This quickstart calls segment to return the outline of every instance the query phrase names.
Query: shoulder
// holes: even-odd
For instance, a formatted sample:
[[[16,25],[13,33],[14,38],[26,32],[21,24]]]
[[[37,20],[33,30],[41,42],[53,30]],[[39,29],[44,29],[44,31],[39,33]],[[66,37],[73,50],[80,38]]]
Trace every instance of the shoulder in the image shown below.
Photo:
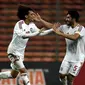
[[[68,28],[70,27],[65,24],[61,25],[60,28],[65,29],[63,28]]]
[[[30,22],[29,25],[36,26],[34,22]]]
[[[20,24],[23,24],[24,22],[25,21],[21,20],[16,23]]]
[[[14,29],[18,29],[18,28],[22,29],[22,24],[24,24],[24,21],[22,20],[18,21],[17,21],[15,25]]]
[[[18,21],[17,21],[15,25],[21,25],[25,22],[22,20]]]
[[[60,30],[65,31],[69,29],[70,27],[65,24],[64,24],[60,26]]]
[[[71,27],[65,24],[63,24],[62,27],[67,28]]]
[[[78,24],[77,28],[78,26],[78,31],[80,31],[84,29],[85,31],[85,27],[79,24]]]
[[[29,26],[33,28],[36,28],[34,27],[38,28],[37,27],[35,23],[31,22],[30,24],[29,22]]]

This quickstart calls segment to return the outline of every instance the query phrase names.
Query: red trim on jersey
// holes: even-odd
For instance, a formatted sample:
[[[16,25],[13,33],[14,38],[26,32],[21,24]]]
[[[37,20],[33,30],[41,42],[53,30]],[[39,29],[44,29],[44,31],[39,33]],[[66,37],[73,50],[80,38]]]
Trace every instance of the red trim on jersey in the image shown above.
[[[20,21],[19,24],[19,28],[22,29],[22,27],[23,21]]]

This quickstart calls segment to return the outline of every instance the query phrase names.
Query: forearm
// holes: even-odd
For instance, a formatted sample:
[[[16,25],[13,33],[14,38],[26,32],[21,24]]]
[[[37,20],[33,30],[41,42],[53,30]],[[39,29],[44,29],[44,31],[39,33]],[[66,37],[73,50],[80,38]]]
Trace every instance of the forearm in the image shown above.
[[[41,36],[46,35],[52,32],[54,30],[52,29],[48,29],[50,30],[46,30],[39,34]]]
[[[61,32],[57,35],[64,36],[62,37],[67,38],[71,40],[75,40],[79,38],[79,34],[75,33],[77,34],[72,34],[68,35],[70,34],[65,34]]]
[[[48,28],[52,28],[53,24],[42,19],[40,21]]]

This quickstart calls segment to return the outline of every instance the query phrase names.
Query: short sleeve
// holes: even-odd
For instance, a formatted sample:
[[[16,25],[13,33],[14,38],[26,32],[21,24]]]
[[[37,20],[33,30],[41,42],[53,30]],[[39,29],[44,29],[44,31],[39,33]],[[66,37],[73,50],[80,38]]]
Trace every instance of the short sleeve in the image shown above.
[[[74,32],[80,34],[80,36],[85,36],[85,28],[83,26],[79,26],[77,31]]]
[[[30,24],[31,28],[30,26],[30,31],[33,33],[37,31],[39,31],[39,27],[38,29],[37,26],[33,23]]]
[[[23,21],[20,21],[18,22],[17,22],[14,28],[14,33],[18,34],[17,35],[22,37],[25,33],[25,30],[24,32],[22,27]]]

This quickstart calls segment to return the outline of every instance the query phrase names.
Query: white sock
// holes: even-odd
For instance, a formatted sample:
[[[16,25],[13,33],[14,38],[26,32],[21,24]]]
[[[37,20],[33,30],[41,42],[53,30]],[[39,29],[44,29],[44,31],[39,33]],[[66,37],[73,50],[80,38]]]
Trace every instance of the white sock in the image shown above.
[[[28,78],[27,73],[23,73],[22,75],[21,73],[21,77],[24,82],[24,85],[30,85],[29,79]]]
[[[3,79],[12,78],[11,72],[9,71],[5,71],[7,72],[0,72],[0,79]]]

